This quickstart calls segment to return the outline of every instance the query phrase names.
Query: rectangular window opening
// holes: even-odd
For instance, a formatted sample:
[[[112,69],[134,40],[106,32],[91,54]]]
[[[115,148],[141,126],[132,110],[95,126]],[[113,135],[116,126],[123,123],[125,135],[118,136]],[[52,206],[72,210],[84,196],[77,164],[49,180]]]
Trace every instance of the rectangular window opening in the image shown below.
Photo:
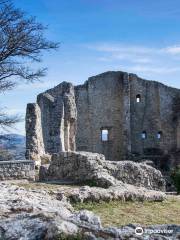
[[[136,96],[136,102],[139,103],[141,102],[141,95],[139,94],[137,95]]]
[[[141,138],[144,139],[148,138],[147,137],[147,135],[146,131],[143,131],[141,134]]]
[[[109,140],[109,131],[107,129],[103,129],[102,131],[101,129],[101,139],[104,143],[105,142]]]
[[[161,131],[157,133],[157,139],[161,139],[162,137],[162,132]]]

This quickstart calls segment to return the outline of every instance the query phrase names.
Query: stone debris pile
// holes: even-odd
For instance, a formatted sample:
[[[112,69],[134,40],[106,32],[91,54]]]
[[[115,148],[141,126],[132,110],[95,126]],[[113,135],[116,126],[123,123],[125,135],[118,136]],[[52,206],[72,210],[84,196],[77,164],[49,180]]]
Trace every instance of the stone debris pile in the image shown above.
[[[92,186],[98,186],[103,188],[107,188],[111,186],[115,186],[119,185],[119,188],[123,187],[127,184],[131,184],[138,187],[144,187],[148,189],[156,190],[165,191],[165,181],[160,171],[148,165],[141,163],[137,163],[130,161],[106,161],[104,155],[95,153],[83,152],[61,152],[58,154],[53,154],[51,159],[50,165],[42,166],[40,168],[40,180],[46,181],[53,180],[70,180],[76,183],[86,184]]]

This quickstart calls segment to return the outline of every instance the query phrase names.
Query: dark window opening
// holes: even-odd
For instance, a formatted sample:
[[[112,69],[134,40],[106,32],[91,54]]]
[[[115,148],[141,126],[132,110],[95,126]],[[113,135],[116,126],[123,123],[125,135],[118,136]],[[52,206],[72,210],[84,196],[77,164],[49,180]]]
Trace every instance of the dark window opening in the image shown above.
[[[141,95],[139,94],[137,95],[136,96],[136,102],[139,103],[141,102]]]
[[[101,132],[101,139],[104,143],[105,142],[109,140],[109,133],[108,129],[102,129]]]
[[[141,134],[141,138],[144,139],[148,138],[147,137],[147,135],[146,131],[143,131]]]
[[[159,131],[157,134],[157,139],[161,139],[162,137],[162,131]]]

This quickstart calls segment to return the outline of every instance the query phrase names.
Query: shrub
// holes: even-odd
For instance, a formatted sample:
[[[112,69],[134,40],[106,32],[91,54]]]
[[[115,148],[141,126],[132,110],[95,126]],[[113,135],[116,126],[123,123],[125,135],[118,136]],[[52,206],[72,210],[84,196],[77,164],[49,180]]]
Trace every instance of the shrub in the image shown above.
[[[4,149],[1,149],[0,147],[0,161],[6,161],[13,160],[13,156],[12,155],[8,150]]]
[[[178,194],[180,193],[180,166],[179,166],[172,172],[171,176],[174,184],[177,190]]]

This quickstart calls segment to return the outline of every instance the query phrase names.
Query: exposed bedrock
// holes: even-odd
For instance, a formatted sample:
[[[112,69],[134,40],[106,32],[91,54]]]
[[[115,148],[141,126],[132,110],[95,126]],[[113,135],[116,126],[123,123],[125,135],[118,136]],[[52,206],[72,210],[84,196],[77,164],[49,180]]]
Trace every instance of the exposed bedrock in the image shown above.
[[[83,196],[82,191],[90,193],[92,190],[92,197],[95,190],[97,195],[98,188],[85,187],[84,190],[78,188],[69,190],[70,194],[69,196],[65,196],[64,192],[60,189],[50,193],[46,190],[41,189],[33,190],[6,183],[1,182],[0,185],[1,190],[0,199],[0,239],[7,240],[14,240],[18,239],[25,240],[45,240],[66,239],[103,240],[111,240],[120,239],[125,240],[129,239],[140,240],[148,239],[157,240],[175,240],[180,238],[179,233],[180,226],[176,225],[161,225],[145,227],[146,231],[142,236],[137,236],[135,233],[135,229],[137,225],[130,224],[126,226],[116,227],[110,227],[106,228],[102,226],[100,218],[90,211],[84,210],[75,212],[72,207],[67,201],[70,196],[79,190],[82,199]],[[156,230],[167,231],[168,234],[156,233],[151,233]],[[155,191],[149,190],[145,190],[150,193]],[[102,191],[99,195],[103,195]],[[167,230],[171,230],[169,234]],[[60,198],[60,194],[63,196]]]
[[[66,194],[67,199],[69,199],[71,203],[86,202],[98,202],[123,201],[139,201],[143,202],[144,201],[148,201],[152,202],[154,201],[159,202],[163,201],[166,197],[164,193],[159,191],[151,190],[149,190],[143,187],[136,187],[132,185],[126,184],[120,184],[122,185],[112,186],[107,189],[96,187],[83,186],[79,188],[75,188],[71,190],[72,191]],[[60,198],[63,196],[59,196]]]
[[[92,185],[107,188],[111,186],[123,186],[124,183],[128,184],[132,184],[138,187],[144,187],[148,189],[158,190],[165,191],[165,181],[160,171],[159,171],[152,167],[142,163],[137,163],[129,161],[122,161],[116,162],[106,161],[104,155],[100,154],[85,152],[62,152],[58,154],[53,154],[51,164],[47,167],[41,165],[40,172],[40,180],[69,180],[78,183],[85,183],[88,185]]]

